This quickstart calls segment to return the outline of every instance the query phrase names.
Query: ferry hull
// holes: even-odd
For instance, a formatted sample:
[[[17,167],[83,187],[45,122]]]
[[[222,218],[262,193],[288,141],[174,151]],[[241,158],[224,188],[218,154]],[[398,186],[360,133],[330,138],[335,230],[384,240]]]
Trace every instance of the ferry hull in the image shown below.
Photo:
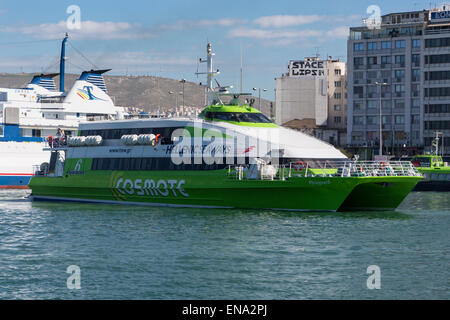
[[[358,207],[370,209],[396,208],[420,179],[404,177],[402,182],[392,184],[384,189],[378,187],[376,179],[370,178],[343,178],[337,177],[293,178],[283,181],[247,180],[238,180],[226,177],[226,171],[220,171],[160,172],[138,171],[136,172],[117,172],[91,173],[87,175],[69,176],[58,178],[36,177],[32,179],[30,185],[35,200],[45,200],[97,202],[156,206],[253,209],[270,209],[300,211],[346,211]],[[383,196],[373,202],[359,202],[353,199],[368,189],[372,192],[385,191]],[[352,201],[345,202],[352,195]]]
[[[413,189],[422,178],[420,177],[371,177],[365,182],[358,184],[344,202],[339,209],[339,211],[372,211],[395,210]]]
[[[29,189],[28,185],[31,179],[32,175],[30,174],[25,175],[5,174],[0,174],[0,189]]]

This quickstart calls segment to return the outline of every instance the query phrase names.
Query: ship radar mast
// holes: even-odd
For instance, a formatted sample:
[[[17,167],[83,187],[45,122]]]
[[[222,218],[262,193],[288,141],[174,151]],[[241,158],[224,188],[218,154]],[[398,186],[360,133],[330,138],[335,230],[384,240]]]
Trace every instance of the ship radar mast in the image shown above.
[[[213,58],[216,54],[212,52],[212,47],[211,43],[207,43],[207,58],[201,58],[199,59],[199,63],[207,63],[207,72],[198,72],[198,70],[197,69],[196,75],[206,75],[207,77],[206,90],[206,103],[207,105],[211,105],[213,103],[214,99],[214,94],[213,79],[214,79],[216,75],[220,74],[220,71],[218,69],[214,71]]]
[[[231,93],[227,90],[233,88],[233,86],[221,86],[215,77],[220,74],[220,69],[214,70],[213,59],[215,55],[212,51],[212,45],[208,41],[207,46],[207,58],[201,58],[197,61],[200,63],[207,63],[207,72],[199,72],[198,67],[197,68],[196,76],[202,75],[206,75],[207,81],[206,85],[204,85],[206,92],[206,104],[207,106],[219,103],[219,104],[223,104],[222,99],[221,101],[220,96],[233,96],[233,104],[241,96],[251,96],[253,93]],[[217,83],[218,88],[214,88],[213,81]],[[202,83],[199,84],[202,85]]]

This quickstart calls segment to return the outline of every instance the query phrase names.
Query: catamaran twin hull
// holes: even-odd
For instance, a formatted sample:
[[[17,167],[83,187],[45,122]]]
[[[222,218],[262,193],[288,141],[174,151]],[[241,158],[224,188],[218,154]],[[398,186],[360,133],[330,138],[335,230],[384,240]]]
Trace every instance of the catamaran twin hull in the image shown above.
[[[314,177],[298,176],[287,177],[283,180],[239,179],[238,174],[227,169],[210,171],[87,171],[82,170],[83,174],[67,175],[59,178],[43,177],[34,177],[30,184],[35,200],[75,201],[177,207],[233,208],[295,210],[306,211],[344,211],[367,210],[392,210],[398,207],[405,198],[422,178],[418,176],[382,176],[362,177],[318,176]]]

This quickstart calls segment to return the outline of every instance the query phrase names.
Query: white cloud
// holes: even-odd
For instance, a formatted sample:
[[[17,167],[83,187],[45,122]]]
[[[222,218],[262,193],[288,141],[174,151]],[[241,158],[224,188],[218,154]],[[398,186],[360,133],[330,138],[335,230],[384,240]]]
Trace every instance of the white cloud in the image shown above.
[[[338,39],[347,38],[349,35],[349,31],[350,27],[344,26],[340,26],[328,31],[326,34],[328,38],[333,38]]]
[[[312,30],[270,30],[250,28],[237,28],[230,31],[228,35],[231,37],[252,38],[259,39],[264,39],[268,40],[273,39],[280,39],[301,38],[318,37],[322,35],[322,31]]]
[[[198,28],[215,27],[213,26],[224,27],[229,27],[241,24],[247,22],[244,20],[229,18],[221,18],[223,19],[205,20],[207,19],[199,20],[182,20],[174,23],[170,25],[164,25],[156,27],[161,29],[184,30]]]
[[[309,24],[323,20],[325,17],[314,15],[305,16],[303,15],[294,16],[290,15],[276,15],[272,16],[265,16],[254,20],[253,22],[261,27],[266,28],[271,27],[278,28],[296,26],[305,24]]]
[[[0,28],[1,32],[19,33],[32,36],[38,39],[50,39],[61,38],[64,33],[68,32],[73,39],[104,39],[108,40],[113,39],[131,39],[152,37],[156,36],[154,34],[139,25],[125,22],[106,22],[82,21],[80,30],[69,30],[65,21],[60,21],[59,23],[24,26],[8,27]]]

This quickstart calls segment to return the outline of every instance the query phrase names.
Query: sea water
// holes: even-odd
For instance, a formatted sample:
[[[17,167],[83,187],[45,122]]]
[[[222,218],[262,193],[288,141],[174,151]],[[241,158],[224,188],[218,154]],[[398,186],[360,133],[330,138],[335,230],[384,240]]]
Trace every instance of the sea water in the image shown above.
[[[44,202],[31,202],[27,197],[29,191],[0,191],[0,299],[450,299],[450,197],[448,193],[411,193],[397,211],[387,212],[324,213],[302,213],[256,210],[175,209],[112,205]]]

